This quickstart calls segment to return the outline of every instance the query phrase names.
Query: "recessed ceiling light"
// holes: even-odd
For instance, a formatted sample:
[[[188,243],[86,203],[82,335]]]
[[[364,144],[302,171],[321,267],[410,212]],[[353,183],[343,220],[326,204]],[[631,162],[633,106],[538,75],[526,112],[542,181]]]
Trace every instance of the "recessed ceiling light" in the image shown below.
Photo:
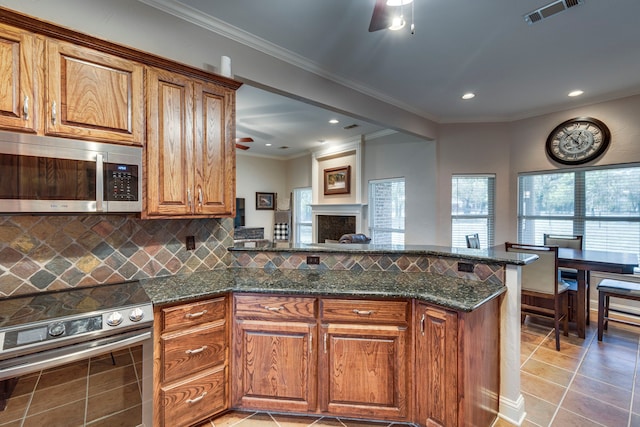
[[[475,94],[470,92],[462,95],[462,99],[468,100],[474,98],[475,96]]]
[[[582,90],[575,90],[569,93],[568,94],[569,97],[573,97],[581,95],[584,93]]]
[[[387,0],[386,4],[389,6],[398,6],[405,5],[409,4],[413,2],[413,0]]]
[[[334,118],[335,119],[331,119],[330,118],[329,123],[334,124],[340,123],[339,122],[339,120]]]
[[[265,146],[269,147],[273,145],[271,143],[267,143],[266,142]]]

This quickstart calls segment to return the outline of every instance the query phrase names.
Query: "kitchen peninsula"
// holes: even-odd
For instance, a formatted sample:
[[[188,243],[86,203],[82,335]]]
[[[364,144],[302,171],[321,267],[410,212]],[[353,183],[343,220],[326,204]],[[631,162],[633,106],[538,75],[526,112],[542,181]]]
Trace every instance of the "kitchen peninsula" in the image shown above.
[[[197,413],[192,402],[207,401],[207,418],[230,408],[342,416],[416,423],[420,425],[490,425],[497,415],[516,421],[524,417],[524,407],[519,388],[519,312],[514,316],[511,286],[517,286],[518,269],[536,258],[490,250],[473,250],[431,246],[380,247],[373,245],[313,245],[229,249],[235,260],[229,269],[144,280],[144,286],[156,306],[156,381],[160,381],[156,398],[157,425],[167,425],[164,421],[198,421],[189,417]],[[173,349],[206,353],[198,360],[211,362],[189,377],[188,370],[177,376],[169,373],[183,362],[172,360]],[[173,345],[174,340],[187,338],[193,329],[195,337],[217,334],[225,344],[217,349],[196,341]],[[177,312],[182,319],[194,319],[191,327],[178,329],[171,322]],[[208,390],[204,384],[218,384]]]

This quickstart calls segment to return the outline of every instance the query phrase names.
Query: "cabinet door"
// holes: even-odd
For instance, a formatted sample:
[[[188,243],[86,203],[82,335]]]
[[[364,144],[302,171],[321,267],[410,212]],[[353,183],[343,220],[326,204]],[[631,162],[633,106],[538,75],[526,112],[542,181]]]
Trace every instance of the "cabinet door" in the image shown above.
[[[195,164],[195,213],[204,215],[229,216],[235,216],[235,172],[234,127],[235,93],[231,90],[212,83],[198,82],[195,85],[195,146],[194,150]]]
[[[150,67],[147,71],[147,100],[148,104],[146,160],[146,212],[149,216],[176,215],[187,215],[192,213],[194,200],[193,185],[193,84],[190,79],[182,75]]]
[[[39,56],[36,48],[38,40],[28,32],[8,26],[0,25],[0,129],[36,132],[35,117],[37,110],[36,94],[41,95],[36,92],[37,81],[35,73],[36,69],[34,62],[38,57],[41,61],[43,56]]]
[[[144,108],[143,65],[91,49],[77,46],[65,42],[49,39],[47,43],[47,95],[45,125],[46,134],[129,144],[143,145],[144,140]]]
[[[417,316],[416,341],[416,413],[418,424],[422,426],[457,426],[458,399],[457,384],[457,314],[452,312],[422,304],[418,304]]]
[[[319,351],[319,390],[320,410],[333,415],[363,417],[375,419],[405,420],[408,415],[408,379],[407,326],[332,324],[322,325],[322,340]]]
[[[314,348],[314,338],[316,334],[316,325],[296,322],[272,322],[245,320],[239,320],[236,324],[234,340],[234,381],[232,405],[240,408],[276,411],[311,412],[316,409],[316,369],[317,363]]]

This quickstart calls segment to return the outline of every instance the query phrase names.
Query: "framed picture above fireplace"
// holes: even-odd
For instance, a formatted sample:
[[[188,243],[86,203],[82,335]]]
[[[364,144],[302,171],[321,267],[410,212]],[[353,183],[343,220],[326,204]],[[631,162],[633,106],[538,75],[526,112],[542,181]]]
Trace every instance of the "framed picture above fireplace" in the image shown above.
[[[329,169],[324,169],[324,195],[339,194],[350,194],[350,174],[351,166],[343,166]]]
[[[276,193],[256,192],[256,210],[275,210],[276,202]]]

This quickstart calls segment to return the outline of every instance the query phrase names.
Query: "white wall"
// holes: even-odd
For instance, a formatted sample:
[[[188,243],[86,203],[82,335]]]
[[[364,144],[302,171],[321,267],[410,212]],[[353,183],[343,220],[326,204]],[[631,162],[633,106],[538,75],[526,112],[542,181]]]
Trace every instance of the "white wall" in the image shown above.
[[[239,154],[237,158],[236,179],[236,197],[245,199],[245,227],[264,227],[265,239],[273,240],[274,210],[256,210],[255,196],[256,192],[262,192],[277,193],[278,205],[282,205],[289,197],[287,182],[287,172],[284,160],[280,160]]]
[[[367,203],[368,187],[368,181],[375,179],[405,177],[405,244],[436,244],[437,216],[437,184],[436,143],[419,139],[413,136],[404,134],[394,134],[365,142],[363,151],[364,179],[362,191],[363,203]],[[369,223],[365,220],[362,228],[367,229]]]
[[[476,173],[494,173],[496,177],[496,228],[495,243],[500,243],[506,241],[508,237],[508,230],[503,228],[503,224],[509,222],[510,204],[511,206],[510,191],[509,144],[510,140],[509,127],[501,122],[496,124],[462,124],[442,125],[440,129],[440,137],[437,147],[438,184],[437,198],[438,202],[437,239],[434,244],[450,246],[451,242],[451,179],[453,174]]]

